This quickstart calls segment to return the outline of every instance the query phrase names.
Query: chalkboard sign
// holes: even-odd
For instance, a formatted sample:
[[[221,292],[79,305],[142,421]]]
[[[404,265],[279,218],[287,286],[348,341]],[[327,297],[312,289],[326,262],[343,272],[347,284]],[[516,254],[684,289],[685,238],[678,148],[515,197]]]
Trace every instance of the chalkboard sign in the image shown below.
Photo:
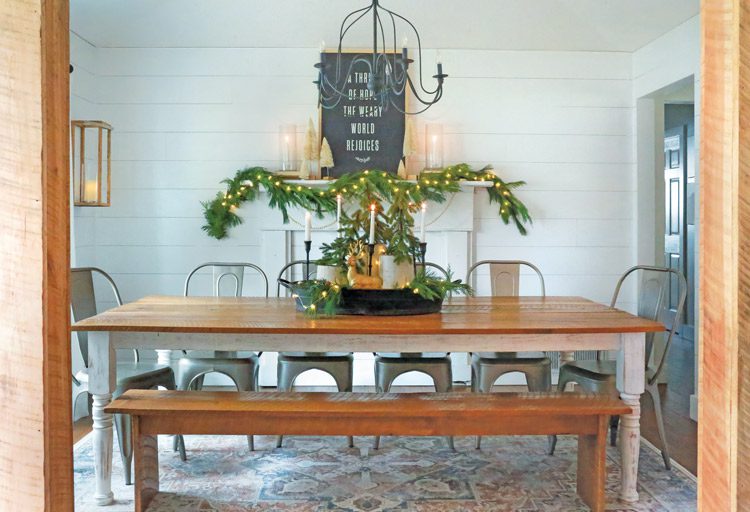
[[[320,107],[321,123],[321,136],[326,138],[331,148],[335,166],[329,170],[332,177],[338,177],[347,173],[367,169],[381,170],[396,174],[403,152],[403,144],[405,129],[405,115],[398,110],[405,111],[405,93],[393,98],[399,109],[389,104],[387,108],[370,96],[367,86],[369,69],[365,63],[356,63],[346,81],[346,95],[333,110]],[[323,53],[323,61],[328,63],[329,80],[334,83],[337,53]],[[341,72],[345,74],[353,60],[359,53],[341,53]]]

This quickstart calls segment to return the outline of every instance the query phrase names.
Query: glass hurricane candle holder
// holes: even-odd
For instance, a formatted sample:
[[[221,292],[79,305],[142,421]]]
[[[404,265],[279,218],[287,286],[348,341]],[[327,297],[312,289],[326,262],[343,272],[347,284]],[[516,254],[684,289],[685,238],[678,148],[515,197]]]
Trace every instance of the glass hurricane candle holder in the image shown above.
[[[443,169],[443,147],[444,133],[442,124],[432,123],[427,123],[425,126],[425,167],[430,170]]]
[[[297,153],[297,135],[296,126],[293,124],[286,124],[279,127],[279,158],[280,164],[279,169],[282,171],[293,171],[298,170]]]

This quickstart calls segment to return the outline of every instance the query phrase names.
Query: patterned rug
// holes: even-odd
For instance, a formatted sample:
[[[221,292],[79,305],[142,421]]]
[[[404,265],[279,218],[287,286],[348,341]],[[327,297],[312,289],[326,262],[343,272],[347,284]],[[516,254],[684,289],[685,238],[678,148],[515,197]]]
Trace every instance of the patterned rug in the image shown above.
[[[418,512],[561,511],[588,510],[575,494],[576,468],[576,439],[561,436],[555,456],[545,456],[546,437],[506,437],[484,438],[481,451],[474,450],[472,438],[456,438],[456,453],[448,449],[444,438],[383,438],[379,451],[370,449],[372,438],[356,438],[356,448],[347,448],[345,438],[286,437],[283,449],[275,449],[275,437],[257,436],[255,453],[248,452],[245,438],[233,436],[187,436],[188,461],[183,463],[171,449],[170,437],[160,436],[161,492],[152,503],[149,512],[265,512],[354,511],[361,512],[412,511]],[[607,510],[628,511],[696,511],[696,481],[687,472],[676,467],[671,472],[664,469],[660,455],[647,445],[641,448],[639,488],[641,500],[635,506],[617,502],[620,469],[616,448],[608,448]],[[74,446],[76,512],[120,512],[133,510],[133,488],[124,485],[119,454],[116,447],[112,481],[117,504],[103,509],[92,504],[94,493],[92,439],[91,434]]]

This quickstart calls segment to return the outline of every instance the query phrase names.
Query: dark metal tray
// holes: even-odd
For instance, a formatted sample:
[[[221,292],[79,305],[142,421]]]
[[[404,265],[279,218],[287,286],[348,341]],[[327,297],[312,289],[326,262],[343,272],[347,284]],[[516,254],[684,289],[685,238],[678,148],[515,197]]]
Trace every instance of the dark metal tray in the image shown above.
[[[377,290],[354,289],[344,288],[342,292],[341,301],[336,310],[336,314],[347,315],[392,316],[422,315],[440,312],[442,305],[442,300],[428,300],[414,293],[411,289]],[[305,311],[305,306],[310,303],[306,288],[302,286],[303,282],[291,282],[284,280],[278,280],[282,285],[289,289],[295,294],[297,311]]]

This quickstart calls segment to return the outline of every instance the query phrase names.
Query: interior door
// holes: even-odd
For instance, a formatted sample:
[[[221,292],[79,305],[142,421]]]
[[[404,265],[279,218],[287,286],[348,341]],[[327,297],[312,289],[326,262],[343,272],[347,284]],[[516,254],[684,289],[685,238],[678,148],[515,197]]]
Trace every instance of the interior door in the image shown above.
[[[665,130],[664,145],[665,167],[664,171],[665,189],[665,237],[664,241],[665,259],[665,266],[678,270],[687,276],[688,262],[690,255],[688,248],[686,199],[687,195],[687,125]],[[670,311],[674,314],[678,305],[679,295],[679,286],[677,279],[673,278],[670,283],[668,300]]]

